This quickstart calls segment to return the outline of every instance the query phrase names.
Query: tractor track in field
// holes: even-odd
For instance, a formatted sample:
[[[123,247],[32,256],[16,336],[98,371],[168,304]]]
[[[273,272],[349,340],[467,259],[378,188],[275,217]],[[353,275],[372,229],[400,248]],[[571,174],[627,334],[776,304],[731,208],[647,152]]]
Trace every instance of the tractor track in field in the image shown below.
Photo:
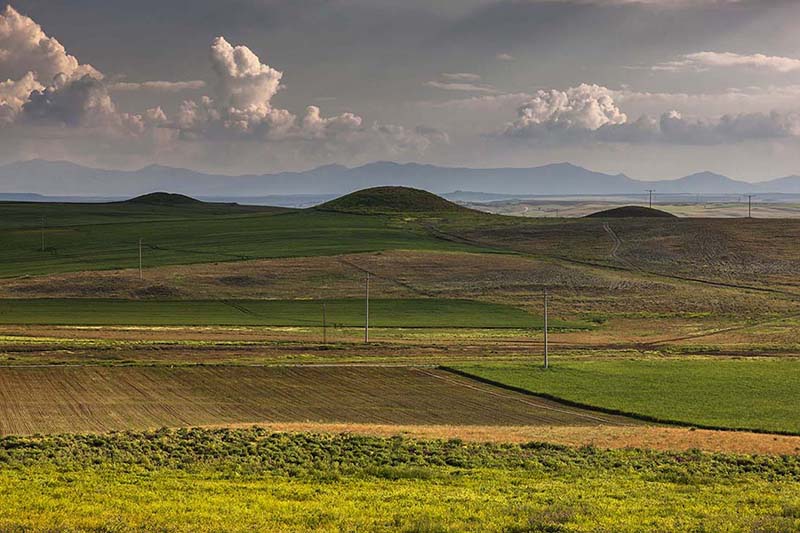
[[[613,241],[613,245],[609,255],[612,259],[619,260],[618,252],[622,244],[621,240],[608,223],[604,222],[603,224],[603,228],[609,235]]]
[[[233,301],[225,300],[221,302],[247,315],[252,316],[259,316],[258,314],[249,309],[244,306]]]
[[[747,324],[718,329],[710,331],[656,340],[647,342],[637,343],[638,346],[645,347],[655,347],[674,342],[704,338],[716,335],[741,331],[777,323],[787,320],[796,319],[800,318],[800,312],[787,315],[762,321],[752,322]]]
[[[630,261],[620,256],[619,252],[623,244],[622,240],[619,236],[613,229],[609,223],[605,222],[604,221],[603,226],[604,231],[609,235],[612,240],[612,247],[609,253],[610,258],[624,265],[632,271],[642,272],[642,269]]]

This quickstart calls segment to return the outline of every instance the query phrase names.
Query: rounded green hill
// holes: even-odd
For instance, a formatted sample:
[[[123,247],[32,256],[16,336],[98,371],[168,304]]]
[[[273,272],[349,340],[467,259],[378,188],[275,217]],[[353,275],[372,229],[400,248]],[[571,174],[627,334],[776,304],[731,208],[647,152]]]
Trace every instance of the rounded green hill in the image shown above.
[[[161,206],[202,204],[203,202],[185,195],[173,193],[159,192],[152,192],[154,193],[145,194],[126,201],[123,203],[136,204],[157,205]]]
[[[677,218],[675,215],[661,210],[640,206],[625,206],[601,211],[587,215],[586,218]]]
[[[385,186],[360,190],[330,201],[316,207],[317,210],[370,214],[414,212],[419,213],[434,213],[466,211],[466,208],[427,191],[407,187],[393,186]]]

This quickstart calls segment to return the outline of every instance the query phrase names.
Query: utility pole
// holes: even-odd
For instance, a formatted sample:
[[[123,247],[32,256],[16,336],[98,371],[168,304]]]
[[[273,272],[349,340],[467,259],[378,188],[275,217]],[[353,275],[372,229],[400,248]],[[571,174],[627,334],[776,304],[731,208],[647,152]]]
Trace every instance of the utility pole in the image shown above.
[[[549,368],[548,337],[548,292],[546,287],[544,290],[544,368],[547,369]]]
[[[748,195],[748,218],[752,218],[752,195]]]
[[[652,208],[652,201],[653,193],[656,192],[656,191],[652,189],[649,189],[645,191],[649,193],[649,207]]]
[[[42,216],[41,225],[41,251],[44,252],[45,250],[45,232],[46,220],[46,216]]]
[[[326,312],[326,302],[322,302],[322,313],[323,335],[323,344],[327,344],[327,333]]]
[[[143,278],[143,271],[142,250],[142,239],[140,238],[138,242],[139,270],[139,279],[142,280]]]
[[[365,323],[364,342],[369,344],[369,286],[370,276],[369,272],[366,272],[365,285]]]

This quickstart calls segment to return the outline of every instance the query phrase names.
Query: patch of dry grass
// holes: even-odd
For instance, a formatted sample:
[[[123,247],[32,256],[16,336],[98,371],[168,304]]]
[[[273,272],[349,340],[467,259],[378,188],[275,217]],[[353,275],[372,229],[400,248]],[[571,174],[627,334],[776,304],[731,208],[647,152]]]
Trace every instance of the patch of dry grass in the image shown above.
[[[348,433],[389,437],[397,435],[425,439],[460,439],[473,442],[522,443],[537,441],[578,447],[591,446],[602,448],[633,448],[669,451],[685,451],[696,449],[713,452],[775,455],[800,454],[800,437],[743,432],[704,430],[685,428],[654,426],[625,427],[621,426],[529,426],[425,425],[351,424],[290,423],[272,423],[265,426],[270,429],[283,432],[307,432]]]

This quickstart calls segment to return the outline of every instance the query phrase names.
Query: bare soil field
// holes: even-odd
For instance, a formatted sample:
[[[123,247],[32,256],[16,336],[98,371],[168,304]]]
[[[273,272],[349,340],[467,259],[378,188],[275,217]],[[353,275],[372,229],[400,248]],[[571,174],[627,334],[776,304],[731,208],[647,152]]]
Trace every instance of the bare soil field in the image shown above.
[[[552,425],[580,426],[637,424],[634,420],[564,406],[558,403],[496,388],[429,368],[320,366],[314,367],[83,367],[0,368],[0,434],[84,432],[218,424],[286,422],[328,422],[392,424]]]

